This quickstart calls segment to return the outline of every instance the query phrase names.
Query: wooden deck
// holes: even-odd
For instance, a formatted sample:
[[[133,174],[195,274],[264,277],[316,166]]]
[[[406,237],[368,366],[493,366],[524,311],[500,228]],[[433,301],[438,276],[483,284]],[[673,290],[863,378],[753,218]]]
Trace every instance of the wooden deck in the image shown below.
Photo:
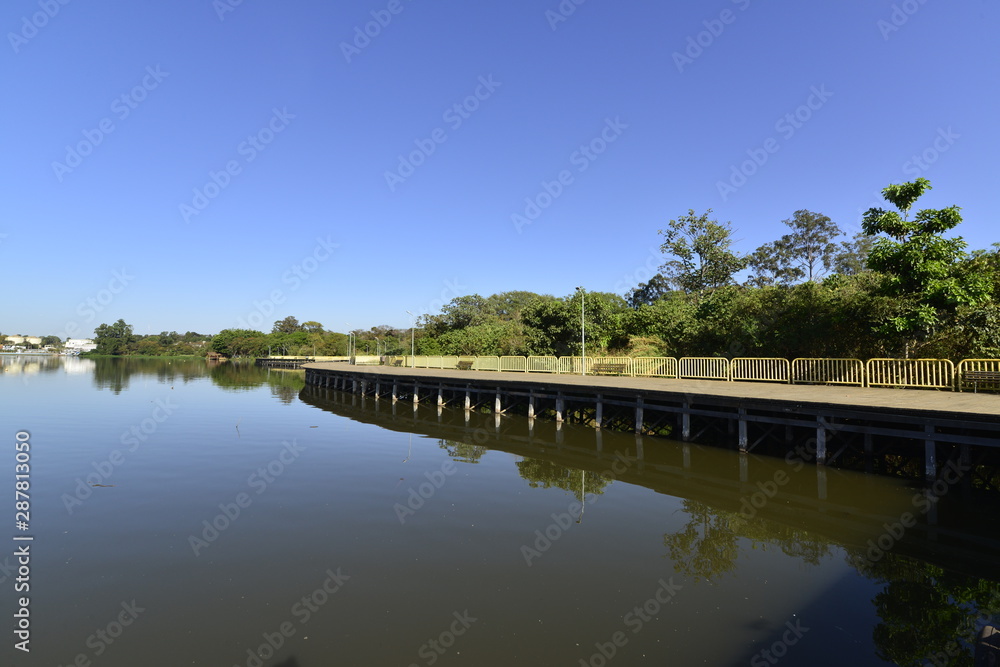
[[[912,389],[866,388],[847,386],[794,385],[769,382],[739,382],[631,377],[534,373],[447,370],[377,366],[349,366],[333,363],[304,364],[305,369],[348,371],[375,376],[466,381],[478,384],[516,384],[591,389],[595,394],[605,389],[624,390],[638,393],[661,392],[730,398],[742,398],[833,406],[913,411],[992,418],[1000,424],[1000,395],[995,394]]]

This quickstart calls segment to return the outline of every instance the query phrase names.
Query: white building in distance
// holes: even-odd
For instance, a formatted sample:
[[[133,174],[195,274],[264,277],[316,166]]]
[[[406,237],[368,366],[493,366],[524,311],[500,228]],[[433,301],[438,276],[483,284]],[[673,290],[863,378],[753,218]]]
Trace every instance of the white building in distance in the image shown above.
[[[89,339],[68,339],[63,347],[67,350],[79,350],[83,352],[86,352],[95,350],[97,346],[93,340]]]

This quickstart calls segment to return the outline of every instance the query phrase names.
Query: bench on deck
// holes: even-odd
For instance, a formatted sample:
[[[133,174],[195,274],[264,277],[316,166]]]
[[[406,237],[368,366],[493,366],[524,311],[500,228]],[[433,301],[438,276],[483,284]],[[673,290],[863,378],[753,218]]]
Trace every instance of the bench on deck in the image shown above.
[[[598,363],[591,366],[590,373],[597,374],[620,375],[625,373],[628,367],[628,363]]]
[[[971,382],[974,387],[974,393],[978,393],[978,383],[984,383],[997,385],[1000,384],[1000,372],[994,371],[966,371],[962,373],[963,378],[963,382]]]
[[[465,361],[458,361],[456,366],[458,370],[471,370],[475,362],[473,361],[463,360]]]
[[[396,367],[400,367],[402,364],[403,359],[394,359],[391,365]]]

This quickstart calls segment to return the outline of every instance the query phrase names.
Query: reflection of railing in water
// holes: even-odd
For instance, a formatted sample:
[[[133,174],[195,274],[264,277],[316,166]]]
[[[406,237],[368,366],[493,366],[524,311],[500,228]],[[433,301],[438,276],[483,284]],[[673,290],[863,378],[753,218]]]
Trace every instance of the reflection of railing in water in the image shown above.
[[[996,564],[1000,558],[998,515],[987,503],[972,502],[966,479],[959,482],[923,515],[911,505],[917,491],[892,480],[803,464],[803,459],[793,458],[790,462],[660,439],[596,430],[551,422],[433,406],[378,400],[362,395],[307,385],[299,396],[304,403],[361,422],[402,433],[414,433],[446,441],[481,446],[600,475],[706,505],[716,511],[773,521],[790,528],[819,536],[864,558],[870,542],[908,511],[918,518],[893,548],[894,553],[931,562],[947,569],[997,579]],[[774,486],[774,502],[750,503],[770,484]]]

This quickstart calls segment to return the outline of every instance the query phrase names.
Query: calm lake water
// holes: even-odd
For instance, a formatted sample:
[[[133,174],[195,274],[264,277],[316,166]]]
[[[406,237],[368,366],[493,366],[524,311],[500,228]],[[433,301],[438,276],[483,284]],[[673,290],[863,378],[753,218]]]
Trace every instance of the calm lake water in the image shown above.
[[[8,627],[23,595],[30,596],[30,655],[16,650],[13,632],[4,632],[3,665],[332,667],[342,665],[814,665],[971,664],[971,639],[1000,610],[998,502],[956,476],[932,489],[910,482],[662,440],[528,420],[380,401],[304,386],[302,374],[199,361],[50,359],[0,357],[0,423],[7,449],[3,459],[7,525],[0,561],[0,583]],[[15,439],[20,430],[30,433],[30,529],[15,528]],[[16,592],[15,535],[30,535],[30,593]]]

